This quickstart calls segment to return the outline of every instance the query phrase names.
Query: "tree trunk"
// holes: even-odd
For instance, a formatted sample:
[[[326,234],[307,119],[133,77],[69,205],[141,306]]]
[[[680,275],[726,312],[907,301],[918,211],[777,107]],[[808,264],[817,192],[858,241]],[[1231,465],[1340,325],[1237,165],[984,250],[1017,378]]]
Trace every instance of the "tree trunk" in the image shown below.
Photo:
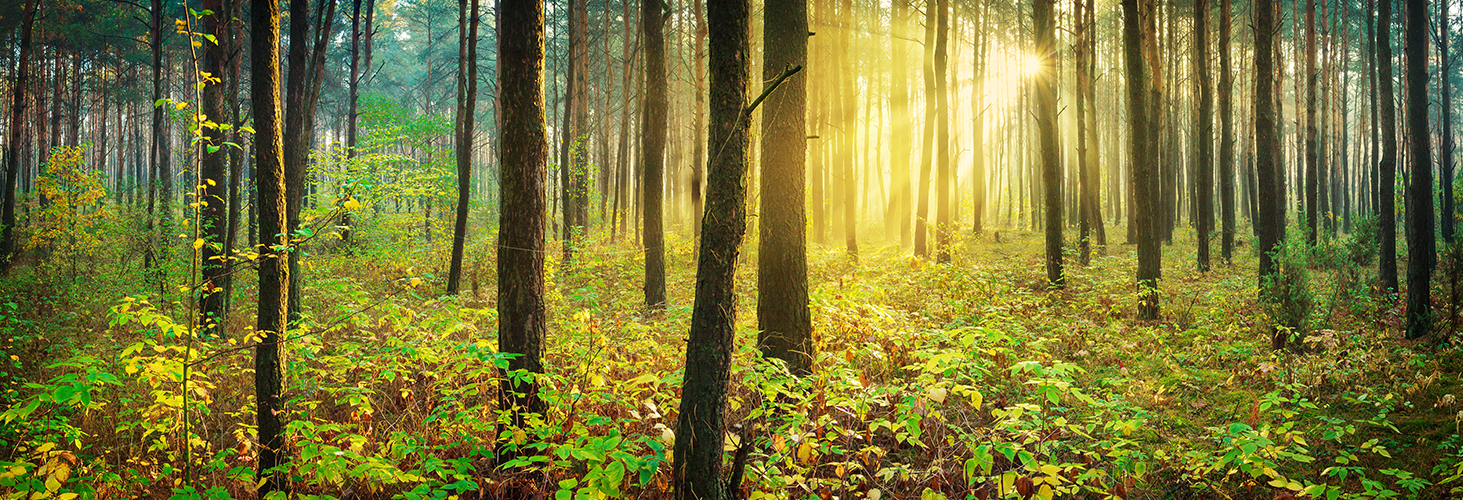
[[[758,270],[758,295],[759,347],[764,356],[784,360],[792,374],[800,376],[811,374],[813,357],[806,260],[805,163],[807,144],[805,126],[806,80],[800,76],[787,81],[775,94],[768,97],[762,112],[760,198]],[[766,9],[778,13],[766,17],[763,26],[763,81],[773,81],[786,68],[806,65],[808,36],[807,0],[769,0]]]
[[[1377,58],[1379,65],[1379,76],[1381,105],[1380,124],[1382,132],[1382,154],[1379,167],[1381,177],[1378,185],[1380,216],[1378,228],[1380,234],[1379,277],[1384,294],[1400,291],[1397,271],[1396,226],[1396,180],[1397,152],[1395,94],[1393,87],[1391,33],[1392,0],[1381,0],[1378,11],[1377,40]]]
[[[261,238],[272,248],[288,248],[288,237],[284,235],[287,212],[282,144],[279,63],[279,34],[280,14],[277,2],[253,2],[251,9],[251,83],[255,135],[259,218]],[[286,475],[267,472],[285,463],[290,455],[284,448],[282,415],[285,411],[281,395],[282,373],[279,353],[287,322],[289,251],[266,250],[259,261],[259,291],[257,329],[262,338],[256,343],[254,368],[256,419],[259,440],[258,477],[262,479],[258,494],[260,498],[285,487]]]
[[[644,287],[646,309],[652,312],[662,310],[666,306],[664,229],[663,220],[663,192],[664,156],[667,128],[667,90],[666,50],[664,36],[665,14],[662,9],[663,2],[643,1],[641,16],[642,37],[645,44],[645,120],[641,128],[643,182],[642,187],[644,224],[645,274]]]
[[[477,86],[477,56],[478,0],[459,0],[460,27],[457,123],[455,153],[458,187],[458,195],[454,225],[452,254],[446,292],[452,294],[458,293],[464,255],[470,204],[473,141]]]
[[[1315,36],[1315,0],[1306,0],[1306,56],[1305,65],[1306,75],[1305,80],[1306,84],[1305,153],[1305,199],[1307,230],[1306,237],[1308,245],[1314,247],[1317,241],[1319,217],[1323,214],[1319,209],[1318,151],[1317,136],[1317,105],[1321,98],[1317,93],[1317,84],[1318,74],[1316,68],[1317,50]]]
[[[542,354],[546,328],[544,273],[544,246],[547,205],[545,180],[548,158],[543,89],[544,59],[544,3],[536,0],[503,0],[498,5],[498,81],[501,142],[499,152],[501,206],[497,249],[499,285],[497,296],[499,315],[499,352],[519,355],[509,360],[508,371],[527,371],[528,378],[504,377],[499,393],[499,408],[510,412],[509,422],[500,425],[499,432],[526,427],[528,414],[541,414],[547,408],[538,394],[538,385],[534,376],[543,372]],[[502,440],[497,444],[499,465],[506,463],[520,455],[530,453],[517,443]]]
[[[924,257],[928,256],[927,239],[930,176],[933,159],[934,126],[936,119],[936,93],[934,53],[937,21],[936,6],[937,0],[925,0],[925,32],[923,48],[924,58],[923,64],[925,117],[923,128],[923,144],[921,150],[921,159],[915,220],[914,249],[917,256]]]
[[[1035,0],[1033,14],[1036,53],[1040,59],[1039,68],[1035,77],[1037,107],[1035,116],[1040,145],[1044,194],[1045,264],[1048,283],[1053,287],[1065,287],[1065,278],[1063,268],[1063,200],[1061,194],[1061,163],[1057,125],[1057,81],[1059,66],[1056,53],[1055,18],[1054,14],[1055,0]]]
[[[1407,124],[1409,140],[1409,165],[1413,166],[1408,190],[1409,206],[1407,214],[1408,264],[1407,268],[1408,280],[1406,338],[1417,339],[1428,336],[1432,331],[1433,316],[1430,310],[1431,275],[1436,262],[1434,223],[1433,179],[1428,111],[1428,68],[1427,47],[1428,31],[1427,6],[1425,0],[1407,0],[1406,56]]]
[[[1221,257],[1225,263],[1231,263],[1233,258],[1236,217],[1235,202],[1235,141],[1233,111],[1233,75],[1230,50],[1231,41],[1232,8],[1230,0],[1221,0],[1221,25],[1219,38],[1220,54],[1220,76],[1218,102],[1221,127],[1219,159],[1220,206],[1221,218]]]
[[[200,324],[205,333],[221,337],[226,331],[225,303],[227,298],[222,292],[228,270],[227,259],[231,249],[225,247],[227,223],[226,215],[228,182],[227,175],[227,163],[230,148],[222,143],[227,140],[223,130],[202,128],[206,136],[201,167],[201,177],[198,181],[199,225],[203,230],[204,244],[201,249],[201,268],[203,283],[200,287],[201,299],[199,303]],[[230,43],[226,27],[229,17],[220,0],[206,0],[203,8],[214,13],[203,17],[203,31],[215,37],[214,43],[203,43],[203,70],[219,78],[225,74],[226,48]],[[205,84],[202,90],[202,113],[214,120],[223,120],[227,115],[225,105],[225,89],[220,81]]]
[[[32,32],[36,0],[26,0],[21,28],[19,58],[16,64],[17,72],[12,88],[12,105],[6,135],[5,167],[3,201],[0,205],[0,219],[3,219],[3,229],[0,229],[0,272],[8,274],[13,262],[17,247],[15,231],[16,219],[15,215],[16,197],[15,190],[19,171],[21,151],[20,147],[26,103],[26,92],[30,69]]]
[[[843,21],[840,33],[840,52],[841,68],[844,76],[838,81],[841,86],[842,119],[840,123],[841,157],[842,170],[843,218],[846,252],[856,263],[858,259],[857,229],[858,213],[858,190],[857,177],[854,163],[856,154],[854,138],[858,123],[857,114],[857,97],[858,89],[855,60],[850,46],[853,35],[854,25],[852,14],[854,9],[852,0],[844,0],[841,16]]]
[[[707,204],[698,259],[697,281],[686,355],[686,366],[673,455],[672,487],[678,500],[720,500],[728,497],[722,473],[723,443],[726,430],[725,411],[732,353],[735,341],[736,296],[734,292],[735,269],[746,220],[745,205],[749,126],[744,109],[748,81],[749,7],[748,0],[712,0],[707,3],[710,44],[709,62],[710,82],[708,150],[714,151],[708,164]]]
[[[1441,104],[1439,108],[1441,127],[1439,159],[1441,215],[1441,235],[1445,243],[1451,244],[1454,240],[1454,212],[1453,189],[1454,167],[1454,146],[1451,91],[1453,54],[1449,53],[1448,47],[1450,34],[1448,12],[1449,1],[1438,1],[1439,19],[1438,49],[1439,59]]]
[[[1197,205],[1195,225],[1197,229],[1197,264],[1200,272],[1207,272],[1210,268],[1210,255],[1209,240],[1213,224],[1213,97],[1209,63],[1209,0],[1196,0],[1194,5],[1194,59],[1192,63],[1194,68],[1198,106],[1194,139],[1198,146],[1196,159],[1197,195],[1193,201]],[[1231,70],[1225,66],[1224,73],[1228,74]]]
[[[1132,188],[1136,204],[1133,214],[1138,250],[1137,286],[1139,293],[1138,318],[1146,320],[1158,319],[1160,303],[1157,289],[1161,262],[1160,230],[1160,202],[1157,198],[1157,142],[1154,131],[1150,129],[1150,120],[1157,103],[1151,102],[1151,79],[1148,64],[1151,59],[1144,55],[1144,33],[1152,20],[1153,9],[1146,4],[1140,13],[1140,0],[1122,0],[1124,49],[1128,94],[1130,146],[1133,160]]]

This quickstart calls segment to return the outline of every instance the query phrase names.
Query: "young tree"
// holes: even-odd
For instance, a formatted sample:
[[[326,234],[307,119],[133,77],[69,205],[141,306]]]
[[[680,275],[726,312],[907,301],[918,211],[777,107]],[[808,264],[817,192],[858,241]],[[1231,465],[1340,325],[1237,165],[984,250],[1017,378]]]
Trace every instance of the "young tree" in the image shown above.
[[[1396,253],[1396,202],[1395,198],[1397,154],[1395,94],[1393,87],[1391,36],[1392,0],[1379,0],[1376,39],[1381,104],[1379,122],[1382,132],[1382,152],[1379,167],[1381,177],[1377,187],[1379,194],[1379,276],[1383,293],[1388,294],[1400,291],[1397,270]],[[1262,257],[1262,265],[1267,261]]]
[[[662,2],[642,1],[641,14],[642,41],[645,54],[645,91],[643,95],[645,110],[641,131],[641,155],[643,206],[643,241],[645,253],[645,273],[644,288],[647,310],[654,312],[662,309],[666,306],[664,228],[663,222],[664,156],[667,130],[668,94],[666,75],[666,50],[664,36],[665,13]]]
[[[1153,112],[1150,71],[1144,49],[1145,15],[1153,10],[1145,8],[1140,12],[1140,0],[1122,0],[1124,52],[1128,97],[1130,153],[1132,157],[1132,188],[1136,202],[1132,224],[1136,226],[1136,235],[1138,256],[1137,285],[1139,292],[1138,318],[1150,320],[1158,318],[1160,305],[1157,289],[1161,262],[1159,203],[1156,183],[1157,171],[1157,137],[1149,127]]]
[[[6,137],[4,182],[3,201],[0,205],[0,219],[3,223],[0,236],[0,272],[8,273],[13,263],[17,246],[14,228],[16,224],[15,209],[16,204],[15,191],[21,160],[21,151],[20,147],[23,127],[19,124],[24,120],[30,67],[32,32],[36,0],[26,0],[21,27],[21,35],[16,75],[12,88],[12,102]]]
[[[543,372],[542,355],[546,326],[544,275],[544,246],[547,205],[545,180],[548,158],[543,89],[544,53],[544,3],[536,0],[502,0],[498,5],[498,82],[500,195],[499,228],[497,247],[499,352],[517,354],[509,362],[509,371],[527,371],[530,377]],[[545,404],[539,396],[536,380],[529,377],[527,385],[517,385],[515,377],[504,377],[499,393],[499,408],[510,412],[510,426],[521,427],[527,423],[527,414],[544,412]],[[510,460],[519,453],[518,448],[503,442],[498,444],[499,464]]]
[[[458,182],[458,196],[453,236],[453,247],[446,292],[450,294],[458,293],[465,247],[470,201],[473,141],[477,86],[477,32],[479,24],[478,9],[478,0],[459,0],[460,21],[459,30],[458,102],[455,136],[455,157]]]
[[[1064,287],[1062,218],[1064,213],[1061,192],[1061,164],[1059,140],[1057,136],[1057,73],[1059,66],[1057,62],[1054,7],[1056,0],[1035,0],[1033,11],[1033,23],[1036,43],[1035,48],[1040,61],[1036,76],[1036,122],[1041,154],[1043,188],[1044,192],[1045,258],[1048,283],[1054,287]]]
[[[262,479],[258,493],[261,498],[284,487],[285,478],[271,471],[286,461],[289,455],[284,449],[282,415],[285,411],[281,395],[282,375],[279,353],[287,322],[289,267],[288,241],[285,224],[287,213],[280,100],[279,49],[280,14],[278,3],[255,1],[251,8],[251,80],[256,156],[260,240],[264,243],[259,264],[259,289],[257,329],[261,336],[256,345],[254,366],[256,421],[259,440],[258,477]]]
[[[1213,220],[1213,97],[1209,66],[1209,0],[1194,0],[1194,34],[1192,66],[1195,74],[1195,98],[1198,103],[1198,113],[1194,118],[1196,123],[1194,140],[1197,146],[1197,196],[1194,201],[1197,205],[1197,264],[1200,272],[1207,272],[1210,268],[1210,257],[1209,238],[1212,231]],[[1224,72],[1228,74],[1229,68],[1225,67]]]
[[[728,382],[735,337],[736,296],[734,292],[735,267],[745,228],[745,184],[743,180],[748,164],[749,126],[745,90],[748,84],[749,0],[709,0],[707,4],[710,48],[708,64],[710,79],[708,150],[712,152],[708,162],[707,207],[702,226],[695,295],[686,354],[686,366],[673,454],[672,487],[678,500],[720,500],[728,496],[722,474],[722,462]]]
[[[777,94],[770,96],[762,113],[761,154],[761,202],[759,227],[758,294],[759,347],[764,356],[785,360],[791,373],[802,376],[811,373],[813,351],[807,280],[805,190],[805,160],[807,145],[805,126],[806,80],[798,77],[786,83]],[[768,0],[764,8],[777,14],[766,17],[763,27],[763,80],[774,80],[785,68],[806,65],[808,36],[807,0]]]
[[[1406,0],[1407,24],[1405,54],[1407,62],[1406,74],[1407,128],[1409,139],[1409,161],[1413,165],[1408,192],[1409,208],[1407,214],[1408,264],[1407,268],[1408,280],[1406,338],[1411,339],[1423,338],[1431,333],[1433,318],[1430,310],[1431,274],[1436,262],[1432,165],[1428,107],[1428,74],[1427,41],[1429,29],[1426,0]]]

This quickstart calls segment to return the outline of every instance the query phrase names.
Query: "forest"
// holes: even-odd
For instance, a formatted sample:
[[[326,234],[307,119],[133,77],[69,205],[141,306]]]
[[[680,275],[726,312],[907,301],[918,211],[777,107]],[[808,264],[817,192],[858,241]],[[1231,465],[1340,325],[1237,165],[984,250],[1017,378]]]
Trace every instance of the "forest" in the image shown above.
[[[193,498],[465,500],[470,499],[1422,499],[1463,497],[1463,236],[1458,235],[1454,94],[1463,28],[1463,0],[332,0],[0,0],[0,490],[0,499]]]

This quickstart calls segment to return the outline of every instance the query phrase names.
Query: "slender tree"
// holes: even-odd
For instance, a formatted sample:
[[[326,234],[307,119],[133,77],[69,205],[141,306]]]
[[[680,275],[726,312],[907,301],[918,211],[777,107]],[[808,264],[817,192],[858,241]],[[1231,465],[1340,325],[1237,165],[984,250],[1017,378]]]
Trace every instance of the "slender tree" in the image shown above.
[[[226,216],[228,184],[227,160],[230,153],[227,148],[223,129],[203,127],[202,132],[206,137],[198,186],[198,209],[199,225],[203,232],[204,243],[201,249],[201,271],[203,282],[200,287],[199,314],[203,331],[219,337],[225,332],[227,296],[223,293],[227,270],[227,259],[230,249],[225,246],[225,232],[228,227]],[[224,76],[227,62],[226,45],[230,43],[226,26],[229,18],[221,0],[207,0],[202,7],[211,14],[203,16],[203,31],[215,37],[212,43],[203,43],[203,71],[219,77]],[[222,120],[227,114],[225,102],[225,89],[221,82],[208,82],[202,89],[202,113],[213,120]]]
[[[932,165],[936,115],[936,94],[934,50],[936,43],[937,14],[936,10],[937,0],[925,0],[925,32],[923,48],[924,56],[923,70],[924,86],[925,118],[923,128],[923,139],[916,206],[914,243],[915,255],[923,257],[928,256],[927,237],[930,177]]]
[[[16,179],[19,174],[21,159],[22,123],[25,114],[31,54],[32,31],[36,5],[36,0],[26,0],[21,25],[21,36],[14,82],[12,86],[12,101],[6,136],[4,190],[0,195],[4,199],[0,206],[0,219],[3,219],[3,228],[0,228],[0,271],[8,273],[13,263],[17,245],[14,228],[16,224],[15,208],[16,204]]]
[[[1454,240],[1454,207],[1453,192],[1455,143],[1453,135],[1451,86],[1452,80],[1452,63],[1454,56],[1448,49],[1451,23],[1448,13],[1450,2],[1438,0],[1438,46],[1440,79],[1439,84],[1441,105],[1439,109],[1441,126],[1439,159],[1441,218],[1440,232],[1444,242],[1451,244]]]
[[[749,108],[745,106],[748,80],[749,30],[749,0],[708,0],[710,97],[709,103],[707,207],[702,227],[695,292],[672,466],[672,481],[675,498],[685,500],[720,500],[728,497],[727,490],[738,485],[724,483],[722,463],[728,383],[735,340],[736,297],[735,292],[735,269],[746,223],[745,204],[749,138]]]
[[[766,100],[762,115],[760,188],[761,194],[758,264],[758,295],[759,347],[764,356],[785,360],[791,373],[802,376],[811,373],[813,349],[806,260],[805,163],[807,144],[805,126],[806,80],[797,78],[785,83],[780,91]],[[763,26],[763,80],[774,80],[785,68],[805,65],[807,60],[808,24],[806,0],[768,0],[764,9],[778,14],[767,16]]]
[[[259,229],[264,248],[260,248],[258,313],[256,328],[261,336],[255,347],[254,370],[256,421],[259,443],[257,477],[262,479],[258,493],[261,498],[284,487],[286,477],[273,471],[287,460],[281,415],[285,413],[281,392],[283,374],[279,354],[287,322],[289,255],[285,223],[287,214],[280,98],[280,15],[278,2],[256,2],[251,6],[251,93],[258,193]]]
[[[1128,97],[1130,153],[1132,157],[1132,189],[1136,203],[1132,222],[1136,227],[1136,234],[1138,257],[1137,284],[1139,299],[1138,315],[1140,319],[1157,319],[1160,309],[1159,296],[1157,291],[1161,259],[1159,224],[1159,201],[1157,197],[1157,139],[1150,127],[1155,103],[1151,102],[1151,77],[1144,51],[1145,14],[1153,11],[1145,6],[1140,13],[1140,0],[1122,0],[1123,34]]]
[[[499,408],[511,415],[505,426],[521,428],[527,424],[529,414],[540,414],[547,408],[538,394],[538,383],[532,376],[543,372],[542,355],[547,326],[544,299],[544,246],[547,203],[545,181],[548,157],[543,89],[544,57],[544,3],[536,0],[501,0],[498,5],[498,82],[500,194],[499,229],[497,246],[499,351],[516,355],[509,360],[509,370],[528,372],[529,378],[504,377],[499,393]],[[498,448],[499,463],[505,462],[522,453],[512,442],[499,442]]]
[[[1382,132],[1382,152],[1379,167],[1381,177],[1378,185],[1379,197],[1379,278],[1384,293],[1400,292],[1396,256],[1396,178],[1397,152],[1395,93],[1393,87],[1391,33],[1392,19],[1392,0],[1379,0],[1376,37],[1379,90],[1381,104],[1379,122]]]
[[[645,90],[643,95],[645,110],[641,131],[641,158],[643,206],[643,240],[645,255],[645,272],[644,289],[647,311],[657,311],[666,306],[664,229],[663,222],[663,193],[664,157],[667,129],[668,91],[666,77],[666,49],[664,35],[665,15],[662,2],[642,1],[641,16],[642,40],[645,52]]]
[[[1235,206],[1235,136],[1233,116],[1233,76],[1231,58],[1231,39],[1232,9],[1231,0],[1220,0],[1221,24],[1219,38],[1220,62],[1221,66],[1218,96],[1219,113],[1221,126],[1219,159],[1220,208],[1222,225],[1221,232],[1221,257],[1227,263],[1232,263],[1236,221]]]
[[[1195,124],[1197,195],[1194,200],[1197,205],[1197,264],[1201,273],[1210,270],[1210,252],[1209,239],[1212,232],[1213,220],[1213,111],[1214,103],[1209,65],[1209,0],[1194,0],[1194,34],[1192,67],[1195,74],[1195,99],[1198,103],[1198,113],[1194,116]],[[1226,66],[1225,73],[1229,72]]]
[[[1041,153],[1045,227],[1045,256],[1047,280],[1052,287],[1061,287],[1065,285],[1063,266],[1063,201],[1061,193],[1061,162],[1059,140],[1057,136],[1057,73],[1059,66],[1057,62],[1054,7],[1056,0],[1035,0],[1033,12],[1033,22],[1036,40],[1036,51],[1040,61],[1036,76],[1036,121]]]
[[[1318,140],[1317,105],[1323,98],[1318,95],[1317,87],[1319,75],[1316,68],[1317,49],[1315,23],[1315,0],[1306,0],[1306,57],[1305,61],[1306,75],[1305,79],[1307,99],[1306,103],[1305,134],[1305,198],[1307,229],[1306,238],[1309,246],[1315,246],[1317,241],[1319,219],[1323,214],[1319,209],[1319,195],[1318,165],[1319,159]]]
[[[458,181],[458,195],[454,225],[452,254],[446,292],[450,294],[458,293],[464,254],[470,203],[473,141],[477,86],[477,30],[479,25],[478,0],[459,0],[459,40],[458,99],[455,136],[455,157]]]
[[[1417,168],[1412,168],[1408,190],[1407,234],[1408,244],[1408,281],[1406,335],[1409,340],[1421,338],[1431,334],[1433,318],[1430,309],[1431,287],[1431,275],[1436,262],[1432,163],[1428,109],[1428,13],[1425,0],[1406,0],[1407,24],[1405,54],[1407,62],[1406,75],[1407,128],[1409,141],[1409,162]]]
[[[950,145],[951,139],[948,97],[950,93],[946,75],[948,67],[949,9],[948,0],[937,0],[937,20],[936,43],[934,48],[936,113],[934,126],[938,142],[935,153],[937,157],[937,171],[936,180],[938,191],[936,198],[936,262],[946,263],[951,260],[951,245],[953,238],[951,225],[950,202],[953,173],[950,166]],[[1047,0],[1039,0],[1038,5]]]

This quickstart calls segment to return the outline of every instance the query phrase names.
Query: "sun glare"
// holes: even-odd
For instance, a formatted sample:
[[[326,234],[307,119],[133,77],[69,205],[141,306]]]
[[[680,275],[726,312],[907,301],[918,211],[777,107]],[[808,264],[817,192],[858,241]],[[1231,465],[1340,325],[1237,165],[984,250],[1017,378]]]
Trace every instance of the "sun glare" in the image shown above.
[[[1035,76],[1041,72],[1042,62],[1040,58],[1034,54],[1032,55],[1027,55],[1022,63],[1022,73],[1026,76]]]

